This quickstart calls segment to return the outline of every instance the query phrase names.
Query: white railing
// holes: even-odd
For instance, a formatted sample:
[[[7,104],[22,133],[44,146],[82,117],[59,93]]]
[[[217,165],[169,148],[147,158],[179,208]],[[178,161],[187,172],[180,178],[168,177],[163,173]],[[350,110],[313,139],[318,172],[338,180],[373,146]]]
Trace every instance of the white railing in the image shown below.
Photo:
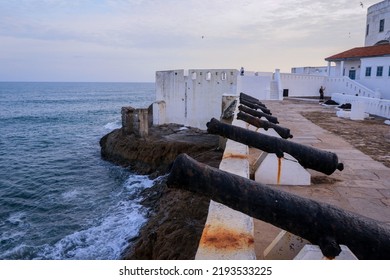
[[[360,102],[365,104],[365,112],[374,115],[390,119],[390,100],[384,99],[380,99],[380,94],[351,79],[345,76],[343,77],[328,77],[326,81],[326,91],[332,94],[332,99],[340,104]]]
[[[332,95],[332,99],[340,104],[349,103],[361,102],[365,104],[365,112],[374,115],[390,119],[390,100],[376,98],[361,96],[357,96],[346,94],[335,93],[333,94]]]
[[[328,77],[326,80],[326,91],[329,93],[340,93],[354,96],[371,97],[371,98],[378,97],[378,93],[377,93],[361,84],[349,78],[349,77],[344,76],[342,77]]]

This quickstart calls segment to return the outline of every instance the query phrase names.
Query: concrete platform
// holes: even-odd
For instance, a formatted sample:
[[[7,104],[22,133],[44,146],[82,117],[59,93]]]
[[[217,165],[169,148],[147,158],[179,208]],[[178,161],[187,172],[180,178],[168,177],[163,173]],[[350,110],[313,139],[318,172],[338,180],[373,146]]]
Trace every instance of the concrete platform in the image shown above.
[[[339,161],[344,163],[345,168],[342,172],[337,170],[330,176],[308,169],[312,177],[312,184],[308,186],[293,186],[279,185],[278,188],[305,197],[328,203],[390,225],[390,169],[381,163],[374,160],[370,157],[356,149],[342,138],[316,125],[302,116],[300,112],[307,111],[332,110],[336,109],[322,106],[314,102],[295,102],[294,101],[263,101],[271,111],[273,115],[277,117],[281,125],[290,129],[294,137],[290,141],[295,141],[300,143],[336,153],[339,157]],[[269,224],[256,220],[254,222],[255,240],[255,248],[257,259],[264,259],[263,252],[281,230]]]

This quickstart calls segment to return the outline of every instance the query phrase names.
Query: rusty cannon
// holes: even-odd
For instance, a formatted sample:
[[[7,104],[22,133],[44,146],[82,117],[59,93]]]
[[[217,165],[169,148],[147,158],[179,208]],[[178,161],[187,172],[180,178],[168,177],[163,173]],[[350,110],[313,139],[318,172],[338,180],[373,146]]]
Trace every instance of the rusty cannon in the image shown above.
[[[277,125],[268,121],[265,121],[260,119],[256,117],[254,117],[248,114],[243,112],[239,112],[237,115],[237,120],[242,120],[258,128],[262,128],[266,130],[270,128],[274,129],[283,139],[293,138],[293,135],[290,134],[290,129]]]
[[[265,108],[267,108],[265,104],[264,104],[256,98],[253,97],[242,92],[241,92],[239,97],[240,101],[243,100],[245,100],[252,103],[256,104]]]
[[[323,255],[331,259],[337,256],[341,251],[339,244],[346,245],[360,259],[390,259],[390,227],[355,213],[349,212],[340,208],[305,198],[274,188],[258,183],[240,176],[236,175],[199,163],[185,154],[181,154],[175,160],[168,178],[167,186],[188,190],[205,196],[215,201],[255,218],[269,223],[303,238],[315,245],[319,245]]]
[[[269,115],[272,115],[271,111],[267,108],[256,103],[254,103],[248,100],[244,99],[240,99],[240,104],[244,105],[252,109],[257,110],[259,109],[263,112]]]
[[[332,174],[337,169],[342,171],[344,167],[343,164],[338,162],[338,158],[336,154],[331,152],[321,150],[283,139],[259,133],[235,126],[223,123],[213,118],[207,124],[207,130],[209,133],[219,135],[269,153],[275,153],[277,157],[282,158],[286,152],[287,153],[296,159],[301,166],[321,172],[328,175]]]
[[[277,124],[279,123],[277,118],[273,116],[260,111],[255,110],[248,107],[247,106],[239,105],[238,109],[241,111],[251,115],[255,117],[261,118],[262,117],[266,118],[269,122],[271,122],[275,124]]]

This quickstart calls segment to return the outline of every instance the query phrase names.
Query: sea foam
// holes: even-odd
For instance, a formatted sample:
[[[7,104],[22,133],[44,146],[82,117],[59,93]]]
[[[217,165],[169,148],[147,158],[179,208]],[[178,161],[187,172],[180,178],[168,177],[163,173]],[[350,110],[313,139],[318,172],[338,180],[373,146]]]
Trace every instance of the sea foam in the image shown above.
[[[38,259],[81,259],[85,260],[106,259],[118,259],[121,253],[128,245],[128,240],[137,235],[140,228],[146,221],[142,209],[144,208],[136,201],[140,200],[139,195],[140,191],[153,185],[155,180],[149,180],[146,176],[136,175],[130,175],[128,179],[124,182],[123,189],[124,194],[131,198],[127,200],[120,200],[115,206],[111,207],[103,217],[92,226],[64,237],[52,246],[46,245],[38,255]]]
[[[120,120],[118,120],[116,121],[110,122],[105,125],[104,124],[104,128],[108,130],[112,130],[116,129],[121,128],[122,125]]]

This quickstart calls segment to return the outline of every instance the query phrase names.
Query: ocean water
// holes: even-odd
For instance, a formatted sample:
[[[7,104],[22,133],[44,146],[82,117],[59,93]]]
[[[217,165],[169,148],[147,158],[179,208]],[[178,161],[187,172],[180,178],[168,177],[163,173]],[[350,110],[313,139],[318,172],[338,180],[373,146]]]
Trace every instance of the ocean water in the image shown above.
[[[145,221],[144,210],[139,204],[139,192],[154,183],[145,176],[139,176],[124,168],[116,166],[101,159],[99,142],[100,138],[112,130],[121,126],[120,108],[127,105],[135,107],[146,107],[155,100],[154,83],[24,83],[0,82],[0,259],[118,259],[122,250],[126,247],[128,239],[135,236]]]

